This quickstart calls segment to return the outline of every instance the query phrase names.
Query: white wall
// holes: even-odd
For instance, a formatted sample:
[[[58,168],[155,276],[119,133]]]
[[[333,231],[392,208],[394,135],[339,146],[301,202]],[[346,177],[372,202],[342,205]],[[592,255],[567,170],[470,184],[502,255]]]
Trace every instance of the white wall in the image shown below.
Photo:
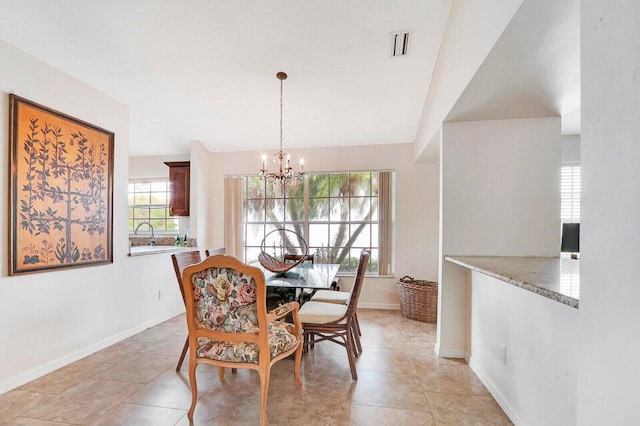
[[[224,247],[224,244],[216,245],[210,244],[209,231],[210,226],[209,224],[213,217],[223,216],[224,209],[219,208],[215,210],[210,209],[211,195],[210,187],[211,175],[213,171],[211,167],[211,154],[200,141],[192,141],[190,147],[191,151],[190,156],[191,165],[190,174],[190,231],[191,235],[197,238],[198,244],[202,251],[210,248],[219,247]]]
[[[473,0],[454,0],[452,6],[435,70],[429,88],[415,140],[415,156],[423,160],[432,160],[438,158],[437,146],[433,146],[433,137],[440,129],[441,124],[448,114],[520,6],[523,0],[489,0],[480,2]]]
[[[581,5],[581,45],[582,123],[581,148],[583,184],[581,226],[581,288],[580,303],[581,335],[578,392],[578,425],[626,425],[638,423],[638,384],[640,380],[640,341],[638,334],[640,324],[638,264],[640,249],[640,130],[639,120],[640,102],[640,8],[637,0],[621,0],[612,4],[595,0],[582,0]]]
[[[544,426],[553,425],[571,426],[576,424],[576,394],[578,373],[577,360],[579,353],[579,310],[480,273],[473,271],[471,275],[471,330],[469,351],[470,355],[469,364],[489,389],[516,425]],[[501,360],[501,346],[506,347],[506,364]]]
[[[420,279],[436,280],[438,267],[438,164],[418,164],[413,161],[413,144],[397,144],[348,147],[330,147],[289,151],[294,162],[302,156],[305,160],[305,172],[351,170],[394,169],[396,173],[395,192],[395,277],[368,278],[359,302],[361,307],[399,309],[399,302],[396,283],[399,277],[410,275]],[[256,174],[260,166],[262,152],[211,153],[210,209],[212,213],[209,222],[209,245],[224,246],[224,218],[222,213],[224,196],[224,175]],[[351,279],[344,279],[346,290],[351,284]]]
[[[580,135],[568,135],[562,136],[561,155],[561,160],[562,164],[580,164]]]
[[[189,154],[184,154],[180,155],[145,156],[129,157],[129,166],[128,168],[129,178],[169,178],[169,167],[163,163],[166,162],[189,161]]]
[[[0,393],[13,388],[181,312],[183,308],[169,256],[156,255],[134,258],[128,257],[127,224],[127,197],[129,113],[127,106],[0,41],[0,115],[0,134],[8,136],[8,94],[13,93],[109,130],[115,132],[114,227],[114,264],[8,277],[8,244],[0,244],[0,329]],[[0,150],[0,163],[3,171],[0,175],[0,199],[8,201],[8,172],[9,156],[8,143],[2,143]],[[0,210],[0,241],[8,241],[8,207]],[[158,301],[158,290],[163,292],[164,297]]]
[[[462,267],[444,261],[445,255],[546,256],[557,256],[559,252],[560,231],[559,210],[559,180],[561,139],[559,117],[548,118],[444,123],[442,128],[441,177],[441,264],[439,301],[441,316],[438,326],[437,349],[442,356],[463,357],[468,334],[467,301],[468,287]]]

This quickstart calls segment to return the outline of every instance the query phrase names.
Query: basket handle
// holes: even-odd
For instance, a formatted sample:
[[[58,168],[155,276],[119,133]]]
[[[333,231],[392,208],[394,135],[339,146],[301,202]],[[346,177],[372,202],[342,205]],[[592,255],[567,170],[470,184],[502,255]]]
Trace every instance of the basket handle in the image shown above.
[[[402,282],[410,282],[414,281],[414,278],[408,275],[406,275],[399,280]]]

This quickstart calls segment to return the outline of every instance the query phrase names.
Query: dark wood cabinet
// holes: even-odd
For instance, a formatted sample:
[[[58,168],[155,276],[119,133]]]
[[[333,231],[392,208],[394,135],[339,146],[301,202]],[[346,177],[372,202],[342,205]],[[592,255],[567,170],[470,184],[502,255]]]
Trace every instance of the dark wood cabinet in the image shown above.
[[[189,216],[190,194],[190,161],[181,161],[179,162],[164,162],[169,168],[170,196],[169,213],[172,216]]]

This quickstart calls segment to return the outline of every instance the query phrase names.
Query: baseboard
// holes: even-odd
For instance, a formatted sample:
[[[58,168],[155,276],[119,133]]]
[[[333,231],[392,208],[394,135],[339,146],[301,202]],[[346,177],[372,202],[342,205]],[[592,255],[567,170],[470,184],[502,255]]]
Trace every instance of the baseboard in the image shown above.
[[[446,358],[455,358],[466,359],[465,354],[466,356],[466,350],[450,349],[444,349],[440,347],[439,342],[437,342],[434,347],[435,352],[439,357]]]
[[[0,394],[2,394],[16,388],[85,357],[110,346],[149,328],[159,324],[184,312],[184,309],[178,309],[121,332],[64,356],[58,358],[38,367],[28,371],[6,382],[0,384]]]
[[[392,310],[396,310],[400,311],[401,310],[399,305],[397,304],[374,303],[365,303],[359,302],[358,304],[358,308],[367,309],[371,309]]]
[[[473,357],[470,357],[467,363],[494,398],[498,404],[513,423],[515,426],[526,426],[526,424],[518,414],[514,407],[510,403],[506,397],[499,391],[495,385],[478,364],[474,361]]]

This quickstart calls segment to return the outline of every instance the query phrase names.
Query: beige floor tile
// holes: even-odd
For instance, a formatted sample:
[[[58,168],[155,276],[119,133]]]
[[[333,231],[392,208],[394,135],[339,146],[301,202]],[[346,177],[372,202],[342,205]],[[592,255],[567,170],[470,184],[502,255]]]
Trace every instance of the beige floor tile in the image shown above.
[[[61,393],[75,386],[83,381],[93,377],[97,374],[113,366],[113,364],[92,361],[86,358],[61,368],[45,376],[28,383],[20,387],[20,389],[57,394]]]
[[[466,363],[452,363],[441,365],[437,368],[419,369],[418,376],[425,391],[432,392],[466,394],[490,396],[488,391],[479,379]]]
[[[138,391],[128,397],[124,402],[185,410],[190,407],[192,396],[190,384],[187,368],[183,374],[178,374],[173,370],[169,370],[147,384]],[[222,386],[216,373],[201,372],[198,367],[197,372],[197,382],[199,394],[206,393]]]
[[[179,329],[175,326],[165,326],[163,322],[163,324],[155,327],[149,328],[131,337],[127,340],[130,340],[148,343],[154,343],[175,333]]]
[[[402,351],[395,349],[366,348],[357,360],[356,367],[358,371],[372,371],[392,373],[403,374],[416,374],[415,366],[410,357]]]
[[[37,419],[22,417],[18,417],[13,419],[7,423],[2,423],[3,425],[10,426],[72,426],[68,423],[57,422]]]
[[[86,424],[103,415],[121,401],[141,388],[140,384],[103,380],[90,379],[78,385],[24,413],[23,417],[27,417],[77,424]]]
[[[363,354],[355,361],[360,380],[352,381],[345,348],[330,342],[322,342],[303,357],[301,368],[303,387],[299,389],[295,380],[293,359],[281,360],[272,367],[267,410],[270,423],[275,426],[324,425],[385,425],[510,424],[507,418],[464,361],[440,358],[434,352],[436,325],[403,318],[398,311],[359,310],[362,333]],[[191,403],[191,393],[188,375],[188,354],[180,372],[176,373],[175,369],[186,335],[185,316],[181,314],[75,363],[0,396],[0,424],[46,426],[73,424],[116,425],[189,425],[186,413]],[[256,371],[241,369],[234,375],[227,369],[224,382],[219,381],[217,367],[202,364],[197,367],[198,399],[194,417],[194,425],[254,425],[259,423],[260,380]]]
[[[512,424],[495,401],[491,396],[462,395],[458,394],[427,392],[430,408],[437,425],[510,425]]]
[[[176,366],[185,343],[187,335],[171,334],[155,342],[141,346],[141,352],[161,355],[166,356],[171,354],[175,354],[175,362]]]
[[[115,364],[123,360],[140,352],[145,345],[144,342],[126,339],[89,356],[83,359],[93,362],[100,362],[104,363]]]
[[[352,403],[356,404],[413,410],[429,410],[426,396],[419,380],[415,375],[383,373],[368,371],[358,371],[358,380],[353,392]]]
[[[0,395],[0,424],[5,424],[10,420],[23,414],[31,409],[40,405],[53,397],[54,395],[45,393],[20,390],[13,390]]]
[[[251,394],[247,394],[246,389],[243,395],[237,395],[230,389],[225,392],[209,392],[205,394],[199,399],[194,412],[194,425],[259,425],[259,395],[258,388],[254,388]],[[177,425],[188,424],[183,422],[187,419],[183,418]]]
[[[116,425],[128,426],[132,425],[139,426],[173,426],[186,414],[186,410],[181,410],[162,407],[158,407],[143,405],[120,403],[110,410],[104,415],[90,424],[92,426],[118,426]]]
[[[426,411],[418,411],[379,407],[375,407],[360,405],[352,405],[349,424],[353,426],[370,426],[374,425],[379,426],[435,426],[436,424],[430,412]]]
[[[146,384],[153,380],[168,369],[174,369],[177,362],[177,357],[164,356],[140,352],[123,359],[109,368],[97,374],[95,378],[111,380],[116,380]]]

